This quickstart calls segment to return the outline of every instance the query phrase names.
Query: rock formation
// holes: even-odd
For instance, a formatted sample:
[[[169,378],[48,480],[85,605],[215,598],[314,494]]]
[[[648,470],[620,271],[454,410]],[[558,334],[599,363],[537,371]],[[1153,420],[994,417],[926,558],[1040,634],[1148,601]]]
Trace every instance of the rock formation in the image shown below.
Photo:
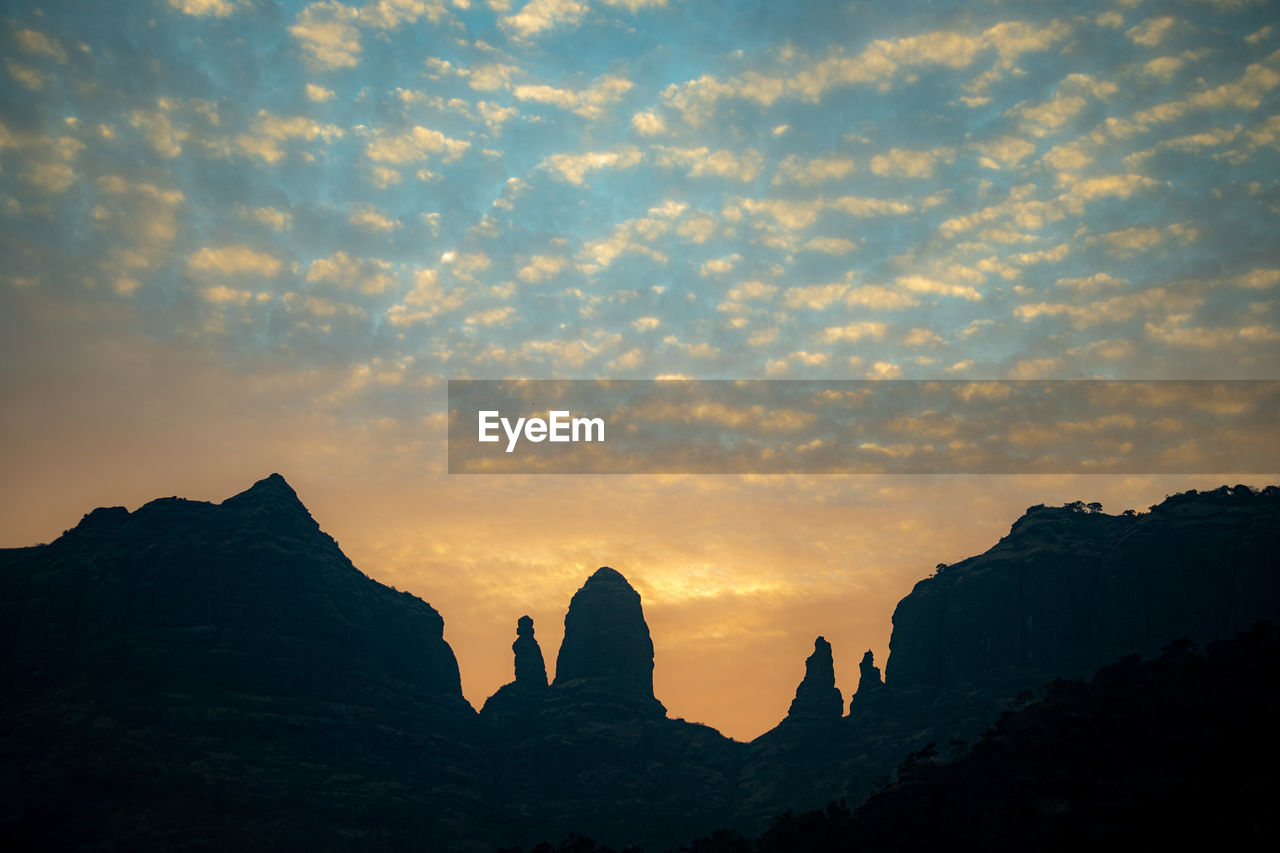
[[[544,660],[540,647],[534,636],[534,624],[531,617],[524,615],[517,621],[517,638],[512,647],[514,655],[515,685],[532,690],[544,690],[547,686],[547,678]]]
[[[788,720],[839,719],[843,712],[843,700],[840,692],[835,686],[834,666],[831,645],[820,635],[815,641],[814,651],[805,661],[805,675],[798,687],[787,716]]]
[[[883,686],[880,669],[874,665],[874,658],[872,650],[867,650],[864,655],[859,665],[860,675],[859,684],[857,689],[858,693],[873,691]]]
[[[554,689],[574,688],[625,698],[651,710],[661,708],[653,694],[653,644],[642,610],[640,596],[619,572],[609,567],[600,567],[573,596],[566,614],[564,636],[557,658]]]
[[[499,789],[513,804],[512,837],[526,845],[578,831],[619,849],[636,843],[647,849],[667,849],[680,839],[693,837],[699,826],[712,829],[731,820],[735,786],[745,746],[706,726],[669,718],[653,693],[653,646],[638,594],[618,571],[605,567],[592,574],[570,600],[554,683],[535,697],[517,692],[528,665],[534,686],[544,675],[530,631],[515,642],[517,679],[488,700],[481,715],[497,748]]]
[[[502,714],[530,714],[539,709],[548,687],[545,665],[540,647],[534,636],[534,625],[531,617],[524,615],[517,621],[517,638],[513,644],[515,680],[503,686],[485,702],[481,713],[485,715]]]
[[[975,739],[1020,692],[1189,635],[1199,645],[1230,635],[1259,619],[1280,619],[1280,489],[1233,488],[1173,496],[1144,515],[1106,516],[1088,504],[1032,508],[995,547],[923,580],[897,607],[885,681],[867,652],[849,717],[842,718],[830,644],[818,637],[786,720],[748,745],[728,740],[709,727],[669,718],[653,693],[654,651],[638,593],[613,569],[601,568],[571,598],[552,685],[527,616],[517,622],[514,680],[491,697],[479,719],[461,695],[457,662],[443,636],[443,619],[428,603],[364,577],[319,528],[284,479],[275,474],[220,504],[164,498],[137,509],[98,508],[52,544],[0,551],[0,721],[6,752],[0,778],[0,835],[20,848],[170,850],[177,840],[193,848],[350,850],[434,847],[481,851],[584,832],[610,845],[668,849],[722,825],[756,833],[774,815],[843,798],[854,804],[909,756]]]
[[[1143,515],[1107,515],[1077,502],[1063,507],[1033,507],[1012,525],[1010,533],[984,554],[956,563],[920,582],[895,610],[885,684],[891,688],[943,689],[958,683],[1021,681],[1028,687],[1058,676],[1086,676],[1100,665],[1130,653],[1151,654],[1184,634],[1199,644],[1233,635],[1260,619],[1280,617],[1280,491],[1223,487],[1212,492],[1175,495]]]

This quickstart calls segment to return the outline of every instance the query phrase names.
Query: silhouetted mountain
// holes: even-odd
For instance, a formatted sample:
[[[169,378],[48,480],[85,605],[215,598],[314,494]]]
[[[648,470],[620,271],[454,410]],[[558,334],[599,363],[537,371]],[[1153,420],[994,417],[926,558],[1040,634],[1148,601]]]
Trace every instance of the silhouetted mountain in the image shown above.
[[[1280,621],[1280,490],[1272,486],[1260,493],[1241,486],[1175,495],[1141,515],[1110,516],[1080,501],[1060,508],[1034,506],[1011,526],[1010,533],[985,553],[944,568],[918,584],[897,606],[885,678],[886,690],[853,703],[854,724],[893,727],[890,717],[901,714],[914,726],[921,720],[907,709],[930,707],[931,726],[919,728],[910,747],[919,748],[928,740],[973,739],[1017,693],[1055,678],[1087,676],[1101,665],[1133,653],[1149,655],[1181,636],[1201,645],[1230,637],[1260,620]]]
[[[1018,694],[1059,677],[1079,677],[1131,653],[1150,654],[1183,635],[1200,645],[1231,636],[1260,620],[1280,621],[1280,487],[1259,492],[1240,486],[1172,496],[1145,514],[1107,515],[1081,501],[1059,508],[1033,507],[986,553],[943,568],[919,583],[897,606],[883,688],[866,668],[843,725],[822,731],[783,723],[753,742],[741,775],[736,827],[759,831],[766,816],[797,808],[815,808],[838,796],[856,804],[908,755],[934,743],[944,746],[976,738]]]
[[[652,691],[653,647],[639,595],[619,572],[603,566],[574,594],[568,608],[555,681],[536,702],[523,706],[534,711],[514,718],[508,710],[520,683],[518,656],[516,683],[504,686],[486,702],[481,717],[496,742],[504,810],[513,817],[512,836],[525,844],[580,831],[618,848],[632,843],[659,849],[731,820],[731,797],[744,747],[706,726],[670,719]]]
[[[166,688],[199,690],[203,686],[345,700],[373,692],[415,695],[462,715],[470,711],[462,697],[457,661],[443,637],[443,618],[429,605],[408,593],[398,593],[362,575],[318,526],[281,475],[274,474],[220,504],[169,498],[152,501],[131,514],[121,507],[96,509],[51,545],[3,552],[1,612],[9,628],[0,647],[0,671],[14,688],[37,688],[105,668],[126,667],[133,677],[149,677]]]
[[[475,713],[460,693],[458,667],[434,608],[361,575],[313,520],[284,479],[274,475],[220,504],[163,498],[130,513],[120,507],[95,510],[52,544],[0,551],[0,838],[23,847],[160,849],[479,850],[584,832],[617,849],[635,843],[657,851],[722,825],[747,834],[763,830],[774,815],[844,797],[856,804],[914,752],[914,765],[932,767],[929,743],[954,751],[985,729],[1019,693],[1054,678],[1079,676],[1133,652],[1148,653],[1183,634],[1203,645],[1266,618],[1280,622],[1280,490],[1228,489],[1174,496],[1142,516],[1107,516],[1084,504],[1030,510],[995,547],[921,581],[897,608],[884,682],[869,653],[862,658],[858,689],[844,718],[829,643],[818,637],[786,720],[748,745],[729,740],[711,728],[669,718],[653,691],[653,646],[639,595],[619,572],[602,567],[573,595],[551,684],[528,616],[517,621],[515,676]],[[721,834],[724,851],[746,841]]]
[[[1154,660],[1141,661],[1136,654],[1101,668],[1090,682],[1057,679],[1041,691],[1044,697],[1016,711],[1008,711],[962,756],[945,762],[930,748],[904,760],[894,780],[852,812],[841,803],[807,813],[782,815],[753,843],[731,830],[706,837],[682,849],[690,853],[862,853],[866,851],[1075,851],[1085,849],[1260,849],[1275,841],[1274,785],[1269,770],[1280,758],[1280,737],[1274,723],[1280,713],[1280,689],[1270,676],[1280,661],[1280,632],[1273,623],[1260,623],[1237,637],[1211,645],[1204,656],[1187,640],[1172,645]]]
[[[50,545],[0,551],[0,672],[5,696],[0,712],[3,764],[0,816],[4,836],[25,846],[83,848],[103,845],[135,849],[300,849],[409,848],[411,837],[470,840],[490,795],[485,789],[486,758],[475,745],[476,714],[461,696],[459,673],[438,613],[419,598],[388,588],[360,574],[314,521],[283,478],[274,474],[220,505],[167,497],[130,513],[119,507],[96,510]]]
[[[1110,516],[1079,503],[1059,508],[1033,507],[1011,527],[1010,534],[985,553],[942,569],[933,577],[920,581],[896,609],[885,682],[893,689],[944,688],[955,683],[1002,681],[1009,675],[1036,683],[1062,674],[1088,674],[1099,665],[1129,653],[1151,654],[1176,637],[1186,636],[1198,643],[1231,636],[1260,619],[1275,617],[1280,595],[1280,495],[1225,488],[1212,492],[1175,496],[1139,516]]]

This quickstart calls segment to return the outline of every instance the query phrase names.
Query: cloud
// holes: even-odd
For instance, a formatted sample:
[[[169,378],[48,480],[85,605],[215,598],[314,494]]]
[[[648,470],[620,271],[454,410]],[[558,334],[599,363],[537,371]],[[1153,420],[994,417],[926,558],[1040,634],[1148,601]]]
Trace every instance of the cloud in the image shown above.
[[[442,256],[442,263],[448,265],[454,276],[464,280],[475,281],[477,274],[489,269],[492,265],[492,260],[484,252],[465,253],[449,252]]]
[[[827,206],[833,209],[842,211],[856,217],[872,217],[890,215],[900,215],[910,213],[913,209],[909,203],[890,199],[882,199],[852,196],[841,196],[828,201]]]
[[[228,305],[244,306],[254,299],[254,294],[250,291],[231,288],[224,285],[217,285],[201,290],[201,296],[207,301],[215,305],[223,306]],[[269,296],[271,294],[263,294]]]
[[[236,145],[243,154],[257,157],[269,164],[275,164],[286,156],[282,143],[300,140],[307,141],[323,140],[326,144],[344,135],[344,131],[335,125],[323,124],[305,117],[281,117],[262,109],[255,117],[247,133],[239,135],[236,139]]]
[[[891,362],[883,361],[878,361],[873,364],[871,369],[868,373],[869,377],[877,379],[894,379],[902,376],[902,370],[900,365]],[[893,455],[902,446],[896,445],[892,448],[886,449]],[[874,445],[869,446],[876,449],[885,449],[879,448]]]
[[[838,155],[828,155],[807,160],[803,160],[795,154],[790,154],[779,165],[772,180],[773,185],[795,184],[801,186],[810,186],[844,178],[854,173],[856,167],[852,159]]]
[[[871,158],[870,170],[876,175],[915,178],[930,178],[934,176],[935,169],[940,160],[948,162],[954,157],[954,151],[945,147],[929,151],[921,150],[894,149]]]
[[[971,301],[977,301],[982,299],[982,295],[971,286],[946,283],[916,275],[909,275],[896,278],[896,283],[904,289],[913,293],[962,298]]]
[[[393,266],[389,262],[377,259],[362,259],[340,250],[328,257],[314,260],[309,266],[306,279],[309,284],[324,283],[332,284],[344,290],[357,290],[367,295],[379,294],[395,289],[398,283],[395,277],[390,274]]]
[[[76,138],[69,136],[52,137],[42,136],[8,136],[4,126],[0,124],[0,152],[6,147],[18,148],[26,152],[27,160],[22,176],[31,186],[50,194],[60,194],[71,188],[76,183],[77,177],[74,166],[85,145]]]
[[[979,143],[975,146],[983,156],[979,159],[979,164],[988,168],[997,169],[1016,167],[1023,160],[1035,153],[1035,145],[1018,137],[1010,136],[1005,136],[1000,138],[986,142]]]
[[[932,331],[921,328],[912,328],[903,338],[903,344],[914,348],[933,347],[946,343],[943,339]]]
[[[1090,276],[1071,278],[1062,278],[1055,281],[1055,286],[1069,287],[1084,292],[1092,291],[1103,288],[1119,287],[1129,283],[1126,279],[1118,278],[1102,272]]]
[[[1019,266],[1028,266],[1043,263],[1055,263],[1064,259],[1071,252],[1071,246],[1066,242],[1052,248],[1033,252],[1019,253],[1008,257],[1006,261]]]
[[[314,84],[308,83],[304,88],[305,95],[309,100],[319,103],[326,102],[332,99],[336,95],[333,90]]]
[[[607,349],[615,346],[623,339],[620,334],[607,335],[598,334],[574,340],[532,340],[523,342],[519,348],[519,352],[523,357],[533,359],[550,359],[554,367],[566,367],[572,369],[580,369]]]
[[[48,80],[48,75],[37,70],[21,64],[9,57],[5,63],[6,69],[11,77],[28,89],[34,91],[42,91]]]
[[[157,111],[135,110],[130,114],[130,126],[142,131],[146,141],[156,153],[168,158],[178,157],[182,150],[181,143],[187,139],[186,131],[175,128],[166,113]]]
[[[657,136],[667,132],[667,127],[665,121],[661,115],[652,110],[648,110],[634,114],[631,120],[631,127],[639,133],[646,136]]]
[[[430,268],[414,270],[412,277],[413,286],[401,304],[392,305],[387,311],[388,322],[397,327],[410,327],[430,320],[437,316],[451,312],[464,305],[470,296],[466,287],[445,288],[442,284],[437,270]]]
[[[742,282],[727,292],[729,299],[738,302],[745,302],[770,299],[779,290],[777,286],[754,280]]]
[[[519,100],[553,105],[590,119],[597,119],[604,115],[605,109],[621,100],[624,95],[634,87],[633,81],[617,75],[605,75],[583,90],[575,91],[544,85],[517,85],[511,92]]]
[[[743,182],[753,181],[763,166],[763,156],[753,148],[739,154],[726,150],[710,151],[707,147],[687,148],[676,148],[661,146],[653,146],[657,153],[656,166],[686,168],[688,177],[720,177]]]
[[[60,64],[65,62],[67,57],[65,50],[57,39],[35,30],[29,29],[23,29],[15,32],[14,37],[20,48],[29,53],[47,56]]]
[[[330,0],[323,0],[304,7],[288,31],[296,39],[310,62],[320,67],[333,69],[354,67],[358,64],[361,51],[359,32],[354,25],[360,14],[358,10]]]
[[[1077,140],[1073,140],[1055,146],[1047,152],[1040,158],[1040,162],[1059,172],[1059,185],[1073,181],[1075,174],[1080,172],[1094,163],[1094,157],[1086,148],[1084,144]]]
[[[702,263],[700,267],[700,273],[703,277],[707,277],[715,275],[724,275],[731,271],[734,267],[741,259],[740,255],[734,254],[721,258],[711,259]]]
[[[1172,16],[1161,16],[1154,18],[1150,18],[1126,31],[1126,36],[1136,44],[1148,47],[1157,46],[1174,26],[1177,20]]]
[[[877,285],[865,285],[848,291],[845,298],[845,303],[850,306],[862,307],[878,310],[897,310],[918,306],[920,301],[900,291]]]
[[[264,278],[274,278],[282,267],[282,262],[270,254],[252,249],[242,245],[231,245],[217,248],[211,247],[202,248],[188,258],[188,270],[194,273],[233,276],[256,276]]]
[[[576,0],[532,0],[516,14],[502,17],[499,21],[500,26],[518,38],[528,38],[539,35],[558,26],[576,26],[588,11],[588,6]]]
[[[656,8],[663,7],[667,5],[668,0],[602,0],[604,5],[616,8],[624,8],[633,14],[645,8]]]
[[[1250,289],[1267,289],[1280,284],[1280,269],[1256,269],[1249,272],[1241,274],[1234,279],[1234,283],[1240,287]]]
[[[849,285],[841,283],[832,283],[788,288],[783,297],[783,304],[790,308],[806,308],[812,310],[824,310],[830,305],[840,300],[849,289]]]
[[[372,206],[360,206],[350,215],[348,221],[355,226],[370,231],[388,233],[401,227],[402,223],[397,219],[388,216]]]
[[[503,125],[519,115],[519,110],[513,106],[504,107],[498,104],[482,100],[476,104],[477,110],[492,134],[499,134]]]
[[[995,53],[997,68],[1010,68],[1021,54],[1045,50],[1068,37],[1071,25],[1056,20],[1042,26],[1015,21],[1001,22],[978,34],[939,31],[900,38],[875,40],[855,56],[848,56],[842,48],[833,48],[819,61],[793,63],[796,67],[772,74],[752,70],[724,81],[709,75],[668,87],[663,93],[664,102],[681,112],[686,122],[695,126],[707,121],[719,99],[730,98],[748,100],[766,108],[783,97],[816,103],[832,88],[871,84],[884,85],[915,68],[933,66],[955,69],[968,67],[984,54]]]
[[[1072,185],[1070,189],[1055,201],[1070,212],[1078,214],[1082,212],[1085,204],[1104,198],[1117,198],[1126,199],[1138,192],[1154,189],[1159,186],[1159,182],[1146,176],[1135,174],[1103,176],[1082,180]]]
[[[531,258],[528,263],[518,271],[517,276],[521,281],[528,283],[536,283],[552,277],[558,274],[569,266],[569,261],[565,257],[546,255],[536,255]]]
[[[428,2],[421,0],[370,0],[359,11],[359,22],[363,25],[385,29],[395,29],[402,25],[415,23],[424,15],[431,23],[438,23],[447,13],[442,0],[432,0]]]
[[[419,126],[415,126],[404,133],[387,135],[379,134],[366,145],[366,156],[374,162],[396,165],[403,165],[424,160],[433,155],[442,155],[445,163],[461,158],[471,145],[470,141],[451,138],[439,131]]]
[[[503,306],[497,308],[489,309],[478,312],[467,317],[464,322],[469,325],[476,325],[488,327],[502,325],[507,326],[516,313],[514,306]]]
[[[823,340],[829,343],[844,342],[849,343],[856,342],[865,338],[877,340],[883,339],[888,329],[887,323],[879,322],[866,321],[852,323],[844,326],[830,327],[824,329],[821,336]]]
[[[1136,113],[1133,118],[1140,124],[1152,124],[1173,121],[1196,109],[1255,109],[1260,106],[1267,94],[1280,85],[1280,74],[1273,66],[1280,58],[1280,50],[1270,55],[1265,63],[1254,63],[1247,66],[1242,76],[1237,80],[1194,94],[1182,99],[1165,103]]]
[[[639,218],[625,221],[614,228],[613,232],[608,238],[587,241],[580,252],[578,264],[580,270],[590,275],[609,267],[617,258],[625,254],[636,254],[646,256],[659,263],[666,263],[668,259],[666,255],[652,248],[648,244],[667,232],[671,226],[667,220],[650,218]]]
[[[643,159],[643,154],[633,146],[624,146],[611,151],[589,152],[578,154],[565,153],[549,155],[538,166],[560,175],[562,179],[580,187],[585,183],[585,176],[590,172],[606,169],[629,169],[639,164]]]
[[[1066,317],[1076,329],[1085,329],[1104,324],[1126,322],[1141,314],[1160,312],[1189,312],[1201,303],[1199,299],[1171,292],[1164,288],[1155,287],[1149,289],[1080,305],[1040,302],[1021,305],[1014,309],[1013,316],[1027,322],[1043,317]]]
[[[96,184],[106,203],[94,206],[90,214],[96,231],[115,247],[104,267],[104,275],[136,274],[138,270],[154,267],[165,258],[178,233],[178,211],[186,199],[182,191],[162,188],[150,182],[131,183],[120,176],[111,175],[99,178]]]
[[[801,248],[807,251],[813,251],[833,255],[843,255],[858,250],[858,244],[853,241],[844,238],[822,237],[815,237],[806,242]]]
[[[1146,226],[1137,226],[1097,235],[1096,239],[1104,243],[1112,254],[1122,257],[1131,257],[1139,253],[1148,251],[1170,240],[1185,244],[1193,242],[1198,238],[1199,230],[1183,223],[1175,223],[1162,228]]]
[[[471,88],[478,91],[494,91],[502,89],[509,89],[514,78],[522,74],[522,70],[519,66],[501,63],[490,63],[466,69],[459,69],[457,73],[467,78]],[[448,66],[447,62],[443,65]]]
[[[276,231],[286,231],[292,227],[292,215],[272,207],[247,208],[241,205],[238,210],[240,216],[245,219]]]
[[[1257,324],[1240,328],[1191,326],[1185,325],[1190,316],[1186,314],[1171,315],[1161,322],[1147,322],[1144,326],[1145,332],[1150,339],[1178,348],[1203,350],[1219,348],[1240,341],[1249,344],[1274,343],[1280,340],[1280,331],[1271,325]]]
[[[676,226],[676,233],[688,242],[699,245],[708,242],[717,233],[717,222],[711,215],[699,213],[686,218]]]
[[[1179,57],[1167,56],[1150,60],[1143,67],[1142,71],[1145,75],[1160,78],[1167,81],[1173,77],[1185,64],[1185,60]]]

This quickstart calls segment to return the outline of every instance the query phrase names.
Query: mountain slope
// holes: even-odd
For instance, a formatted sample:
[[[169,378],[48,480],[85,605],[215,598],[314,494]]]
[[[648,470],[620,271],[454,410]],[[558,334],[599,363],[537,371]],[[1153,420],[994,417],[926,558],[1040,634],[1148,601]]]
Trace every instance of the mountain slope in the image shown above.
[[[406,849],[416,837],[472,839],[487,803],[486,756],[477,746],[475,713],[462,697],[456,659],[442,636],[443,620],[429,604],[364,577],[319,528],[282,477],[274,475],[220,504],[161,498],[130,514],[122,508],[97,509],[52,544],[0,552],[0,673],[6,697],[0,708],[0,821],[6,836],[65,847],[91,848],[109,839],[136,849],[249,849],[377,847],[381,838]]]

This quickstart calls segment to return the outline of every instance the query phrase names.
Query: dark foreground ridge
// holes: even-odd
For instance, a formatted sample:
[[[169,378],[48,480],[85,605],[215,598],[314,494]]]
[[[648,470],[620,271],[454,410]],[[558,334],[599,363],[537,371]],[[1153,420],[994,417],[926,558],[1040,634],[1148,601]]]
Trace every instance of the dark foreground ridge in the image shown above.
[[[905,758],[891,781],[854,810],[842,801],[802,814],[785,813],[753,841],[732,830],[721,830],[680,849],[697,853],[862,853],[872,851],[1045,851],[1193,849],[1261,849],[1274,843],[1274,784],[1266,771],[1280,760],[1280,734],[1273,723],[1280,713],[1280,685],[1266,676],[1280,659],[1280,631],[1273,623],[1262,623],[1199,654],[1189,641],[1171,644],[1156,659],[1140,660],[1135,654],[1100,669],[1091,681],[1057,679],[1038,692],[1040,699],[1005,712],[971,749],[941,751],[931,746]],[[578,841],[575,853],[594,853],[591,841]]]
[[[868,652],[848,714],[834,679],[832,647],[819,636],[786,719],[751,744],[736,743],[708,727],[670,718],[653,691],[653,646],[639,594],[619,572],[602,567],[571,597],[553,682],[528,616],[516,622],[514,678],[475,712],[461,695],[458,667],[434,608],[362,575],[318,526],[283,478],[274,474],[219,505],[166,497],[135,510],[97,508],[52,544],[0,552],[0,837],[24,847],[216,850],[235,849],[490,851],[581,832],[615,848],[669,849],[720,827],[744,837],[781,838],[773,817],[842,800],[855,805],[890,779],[915,798],[913,767],[932,774],[937,753],[960,755],[1009,705],[1056,678],[1080,678],[1132,653],[1150,655],[1181,636],[1202,647],[1266,619],[1280,622],[1280,489],[1229,488],[1174,496],[1143,515],[1109,516],[1086,504],[1033,508],[987,553],[939,570],[899,603],[884,678]],[[1252,644],[1259,687],[1274,668],[1274,646]],[[1242,675],[1230,692],[1211,688],[1239,705],[1253,689]],[[1239,737],[1275,737],[1253,729],[1254,712],[1240,713]],[[1096,706],[1082,705],[1063,717],[1088,727]],[[1164,671],[1119,668],[1145,685]],[[865,820],[836,810],[821,813],[834,822]],[[997,810],[981,827],[998,832]]]

